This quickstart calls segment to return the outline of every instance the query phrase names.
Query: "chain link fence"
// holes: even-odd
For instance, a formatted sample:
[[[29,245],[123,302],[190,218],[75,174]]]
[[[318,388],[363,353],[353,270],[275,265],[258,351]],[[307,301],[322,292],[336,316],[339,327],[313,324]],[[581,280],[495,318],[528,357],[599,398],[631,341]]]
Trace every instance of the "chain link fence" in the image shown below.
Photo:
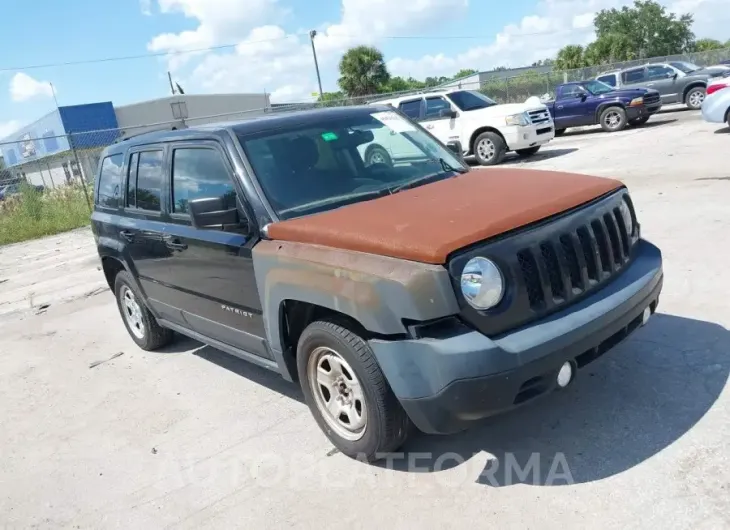
[[[241,121],[265,113],[273,113],[324,107],[358,105],[415,93],[411,91],[383,93],[317,102],[301,103],[243,110],[233,109],[226,113],[145,124],[127,128],[79,132],[70,131],[66,134],[36,138],[28,136],[0,143],[0,151],[5,167],[0,167],[0,244],[26,239],[73,228],[87,224],[92,205],[93,184],[103,149],[110,144],[148,131],[181,128],[203,123]],[[492,77],[481,74],[463,82],[449,83],[449,87],[480,91],[499,103],[524,102],[528,97],[552,94],[556,85],[565,82],[593,78],[607,71],[632,67],[652,62],[686,61],[702,66],[709,66],[730,59],[730,48],[700,53],[651,58],[564,71],[523,71],[519,76],[510,76],[501,71]]]

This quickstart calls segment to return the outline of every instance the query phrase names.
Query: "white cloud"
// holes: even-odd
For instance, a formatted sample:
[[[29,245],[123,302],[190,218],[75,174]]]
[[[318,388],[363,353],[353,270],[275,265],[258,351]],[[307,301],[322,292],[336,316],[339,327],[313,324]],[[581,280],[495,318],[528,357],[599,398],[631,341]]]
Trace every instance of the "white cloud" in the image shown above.
[[[22,125],[19,120],[9,120],[11,121],[0,122],[0,139],[5,138],[18,130]]]
[[[308,32],[288,33],[277,25],[255,25],[267,20],[278,21],[285,12],[276,0],[249,0],[243,13],[238,0],[160,0],[160,10],[164,13],[179,11],[199,21],[197,29],[176,34],[169,33],[155,36],[147,47],[152,51],[172,52],[237,42],[234,50],[168,56],[168,66],[180,76],[186,75],[185,84],[207,92],[246,91],[256,92],[267,90],[271,95],[272,101],[287,101],[312,99],[311,93],[318,91]],[[342,0],[342,15],[339,22],[320,26],[315,40],[321,69],[334,66],[344,51],[354,45],[379,43],[385,35],[402,34],[415,34],[430,27],[446,17],[452,17],[466,12],[468,0],[411,0],[399,7],[398,16],[393,16],[391,0]],[[185,65],[194,61],[195,65],[189,72],[183,73]]]
[[[307,29],[289,34],[280,25],[281,18],[289,14],[279,0],[247,0],[243,10],[241,0],[158,0],[159,13],[164,14],[179,13],[198,22],[194,30],[156,35],[147,45],[152,52],[169,52],[166,65],[191,92],[270,92],[273,101],[310,100],[317,87]],[[567,44],[588,44],[594,37],[593,14],[602,9],[631,4],[633,0],[538,0],[532,14],[506,26],[486,45],[472,47],[454,55],[432,54],[416,58],[396,57],[387,62],[392,74],[418,77],[450,75],[462,68],[490,69],[499,66],[517,67],[550,57]],[[399,3],[395,17],[392,0],[341,0],[341,18],[334,23],[319,25],[315,41],[321,71],[330,73],[346,48],[360,44],[380,45],[389,36],[426,34],[442,21],[468,14],[468,0],[409,0]],[[699,37],[711,36],[726,39],[725,29],[730,25],[730,12],[722,7],[728,0],[660,0],[671,12],[694,13],[696,23],[694,29]],[[232,49],[180,54],[175,52],[232,44],[237,45]]]
[[[540,0],[537,4],[534,15],[524,17],[518,24],[511,24],[502,29],[489,45],[474,47],[455,55],[427,55],[418,59],[394,58],[388,64],[390,71],[397,75],[411,75],[418,77],[450,75],[462,68],[474,68],[480,70],[488,70],[499,66],[516,67],[528,65],[538,60],[555,56],[558,50],[568,44],[586,45],[594,39],[593,22],[594,13],[603,9],[632,4],[633,0]],[[713,37],[724,41],[728,38],[727,29],[730,25],[730,10],[726,9],[727,0],[678,0],[660,1],[671,12],[679,14],[692,13],[695,21],[693,29],[698,38]]]
[[[53,89],[48,81],[39,81],[24,73],[20,72],[15,74],[11,80],[10,85],[10,91],[11,99],[16,102],[21,102],[38,97],[53,97]]]

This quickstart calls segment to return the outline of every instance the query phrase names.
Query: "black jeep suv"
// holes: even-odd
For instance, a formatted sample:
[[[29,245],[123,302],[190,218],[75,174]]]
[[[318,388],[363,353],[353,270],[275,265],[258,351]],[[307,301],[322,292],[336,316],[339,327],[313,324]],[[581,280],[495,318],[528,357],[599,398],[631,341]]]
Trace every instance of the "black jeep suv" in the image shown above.
[[[413,425],[428,433],[448,433],[568,385],[580,370],[646,323],[656,309],[663,281],[661,251],[643,238],[630,195],[620,181],[576,174],[511,169],[469,171],[456,144],[451,152],[423,128],[389,106],[332,108],[259,118],[235,124],[145,134],[111,145],[103,155],[96,183],[92,226],[105,274],[131,338],[143,349],[153,350],[170,341],[174,330],[299,381],[306,401],[321,429],[344,454],[373,460],[399,448]],[[391,154],[389,162],[368,160],[367,152],[376,139]]]

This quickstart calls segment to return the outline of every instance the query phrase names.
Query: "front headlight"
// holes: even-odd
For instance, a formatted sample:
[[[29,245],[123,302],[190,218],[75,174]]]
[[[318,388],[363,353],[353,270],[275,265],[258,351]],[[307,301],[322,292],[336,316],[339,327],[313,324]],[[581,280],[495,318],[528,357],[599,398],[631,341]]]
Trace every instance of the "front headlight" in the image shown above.
[[[634,223],[632,215],[631,210],[626,200],[622,200],[619,208],[622,218],[625,227],[627,232],[630,237],[634,235]]]
[[[631,100],[630,105],[631,107],[644,105],[642,104],[645,102],[643,101],[643,97],[638,97]]]
[[[505,121],[508,126],[512,125],[517,126],[525,126],[530,124],[530,120],[526,113],[517,114],[506,116]]]
[[[468,261],[462,272],[460,282],[462,292],[468,303],[478,310],[485,310],[495,306],[501,301],[504,293],[504,282],[502,274],[496,264],[487,258],[479,257],[475,257]]]

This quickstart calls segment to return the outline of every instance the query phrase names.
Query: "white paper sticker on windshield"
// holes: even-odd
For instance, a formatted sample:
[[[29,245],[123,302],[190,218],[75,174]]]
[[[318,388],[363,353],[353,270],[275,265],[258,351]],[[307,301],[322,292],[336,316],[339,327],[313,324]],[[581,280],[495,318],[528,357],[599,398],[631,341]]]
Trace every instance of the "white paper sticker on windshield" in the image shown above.
[[[392,111],[384,111],[371,114],[373,117],[395,132],[399,133],[410,132],[417,130],[410,123]]]

